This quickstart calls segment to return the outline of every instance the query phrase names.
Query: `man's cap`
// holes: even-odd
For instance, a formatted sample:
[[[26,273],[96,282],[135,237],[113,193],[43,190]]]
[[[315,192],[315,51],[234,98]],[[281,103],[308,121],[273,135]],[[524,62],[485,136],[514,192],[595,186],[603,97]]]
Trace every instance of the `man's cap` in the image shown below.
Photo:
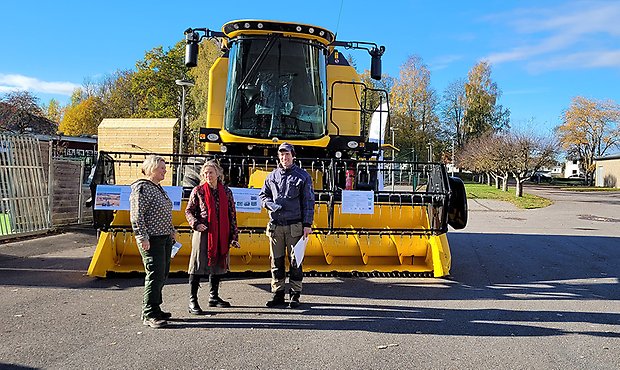
[[[295,149],[294,149],[293,145],[290,144],[286,142],[284,142],[279,146],[278,151],[287,151],[293,153],[295,153]]]

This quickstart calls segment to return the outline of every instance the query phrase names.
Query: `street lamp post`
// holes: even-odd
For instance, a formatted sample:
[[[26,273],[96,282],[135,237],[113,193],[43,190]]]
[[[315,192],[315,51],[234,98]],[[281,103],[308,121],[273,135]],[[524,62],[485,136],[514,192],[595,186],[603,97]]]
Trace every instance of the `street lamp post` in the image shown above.
[[[183,155],[183,139],[185,120],[185,106],[186,88],[193,87],[194,83],[188,80],[182,79],[175,80],[176,85],[181,86],[182,90],[181,113],[180,125],[179,140],[179,146],[178,153]],[[179,156],[179,165],[177,171],[176,185],[181,187],[181,181],[182,167],[183,163],[182,156]]]
[[[396,190],[395,189],[395,174],[394,176],[395,168],[395,163],[394,165],[395,159],[395,132],[399,129],[394,127],[390,127],[390,128],[392,135],[392,158],[391,175],[391,179],[392,191]]]

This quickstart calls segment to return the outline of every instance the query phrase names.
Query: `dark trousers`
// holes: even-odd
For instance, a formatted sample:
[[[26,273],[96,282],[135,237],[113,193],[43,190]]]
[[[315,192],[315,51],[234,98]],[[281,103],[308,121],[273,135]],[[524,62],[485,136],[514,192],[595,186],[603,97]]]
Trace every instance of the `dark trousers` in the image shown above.
[[[146,273],[143,300],[143,309],[142,314],[143,318],[156,318],[162,311],[160,307],[163,301],[162,295],[162,291],[169,273],[173,240],[170,235],[149,237],[150,248],[147,252],[139,248]]]
[[[270,250],[271,272],[272,276],[271,285],[272,292],[285,291],[286,273],[285,261],[286,255],[290,256],[291,252],[292,246],[296,244],[303,235],[303,227],[301,223],[281,226],[270,223],[267,228],[267,234],[270,240]],[[302,289],[303,271],[301,264],[300,266],[289,266],[290,270],[290,275],[289,279],[291,292],[301,293]]]

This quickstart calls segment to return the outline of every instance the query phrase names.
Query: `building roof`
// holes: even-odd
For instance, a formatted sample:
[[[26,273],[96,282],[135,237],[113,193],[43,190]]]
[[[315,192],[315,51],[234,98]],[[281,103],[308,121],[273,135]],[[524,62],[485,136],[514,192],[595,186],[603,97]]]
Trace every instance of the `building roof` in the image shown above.
[[[120,128],[139,127],[143,128],[150,127],[155,128],[174,127],[174,126],[178,120],[177,118],[104,118],[98,127],[99,129],[106,128]]]
[[[615,154],[601,157],[595,157],[594,159],[597,161],[609,160],[620,159],[620,153]]]
[[[73,142],[90,143],[95,144],[97,143],[97,139],[96,135],[92,136],[84,136],[86,135],[77,136],[53,135],[34,134],[34,137],[41,141],[49,141],[56,140],[60,141]]]

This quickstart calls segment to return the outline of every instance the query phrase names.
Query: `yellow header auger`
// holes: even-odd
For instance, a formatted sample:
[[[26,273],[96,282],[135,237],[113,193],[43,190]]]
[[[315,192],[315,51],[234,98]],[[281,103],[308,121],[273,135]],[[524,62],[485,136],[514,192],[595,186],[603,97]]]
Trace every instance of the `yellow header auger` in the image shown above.
[[[388,92],[366,86],[336,47],[367,50],[371,56],[371,78],[381,79],[381,57],[386,48],[372,43],[336,41],[333,33],[323,28],[302,24],[255,20],[242,20],[225,23],[221,33],[203,28],[186,30],[186,66],[196,67],[199,43],[204,39],[221,39],[224,51],[210,69],[207,127],[201,128],[200,140],[205,143],[207,155],[185,155],[160,153],[181,179],[185,198],[198,182],[197,173],[205,160],[217,158],[225,171],[227,185],[243,189],[260,189],[266,175],[277,166],[277,148],[282,141],[295,145],[298,165],[308,171],[314,179],[316,199],[313,233],[308,244],[303,264],[305,272],[334,273],[369,273],[376,272],[439,277],[450,274],[451,258],[446,233],[449,225],[456,229],[465,227],[467,220],[467,205],[463,183],[460,179],[448,176],[444,165],[439,163],[383,161],[382,154],[384,132],[389,125]],[[88,272],[92,276],[105,277],[108,272],[144,271],[131,228],[128,211],[94,211],[96,227],[101,230],[99,242]],[[269,272],[269,243],[264,231],[269,219],[264,209],[259,213],[237,212],[241,249],[231,249],[231,270],[237,272]],[[116,173],[129,170],[138,178],[138,165],[145,157],[145,153],[101,152],[91,186],[93,197],[98,184],[116,184]],[[173,222],[180,233],[180,242],[185,246],[172,261],[171,272],[187,272],[191,243],[191,230],[183,214],[186,202],[184,197],[180,211],[174,211]],[[370,211],[350,211],[349,196],[360,194],[369,196]]]

